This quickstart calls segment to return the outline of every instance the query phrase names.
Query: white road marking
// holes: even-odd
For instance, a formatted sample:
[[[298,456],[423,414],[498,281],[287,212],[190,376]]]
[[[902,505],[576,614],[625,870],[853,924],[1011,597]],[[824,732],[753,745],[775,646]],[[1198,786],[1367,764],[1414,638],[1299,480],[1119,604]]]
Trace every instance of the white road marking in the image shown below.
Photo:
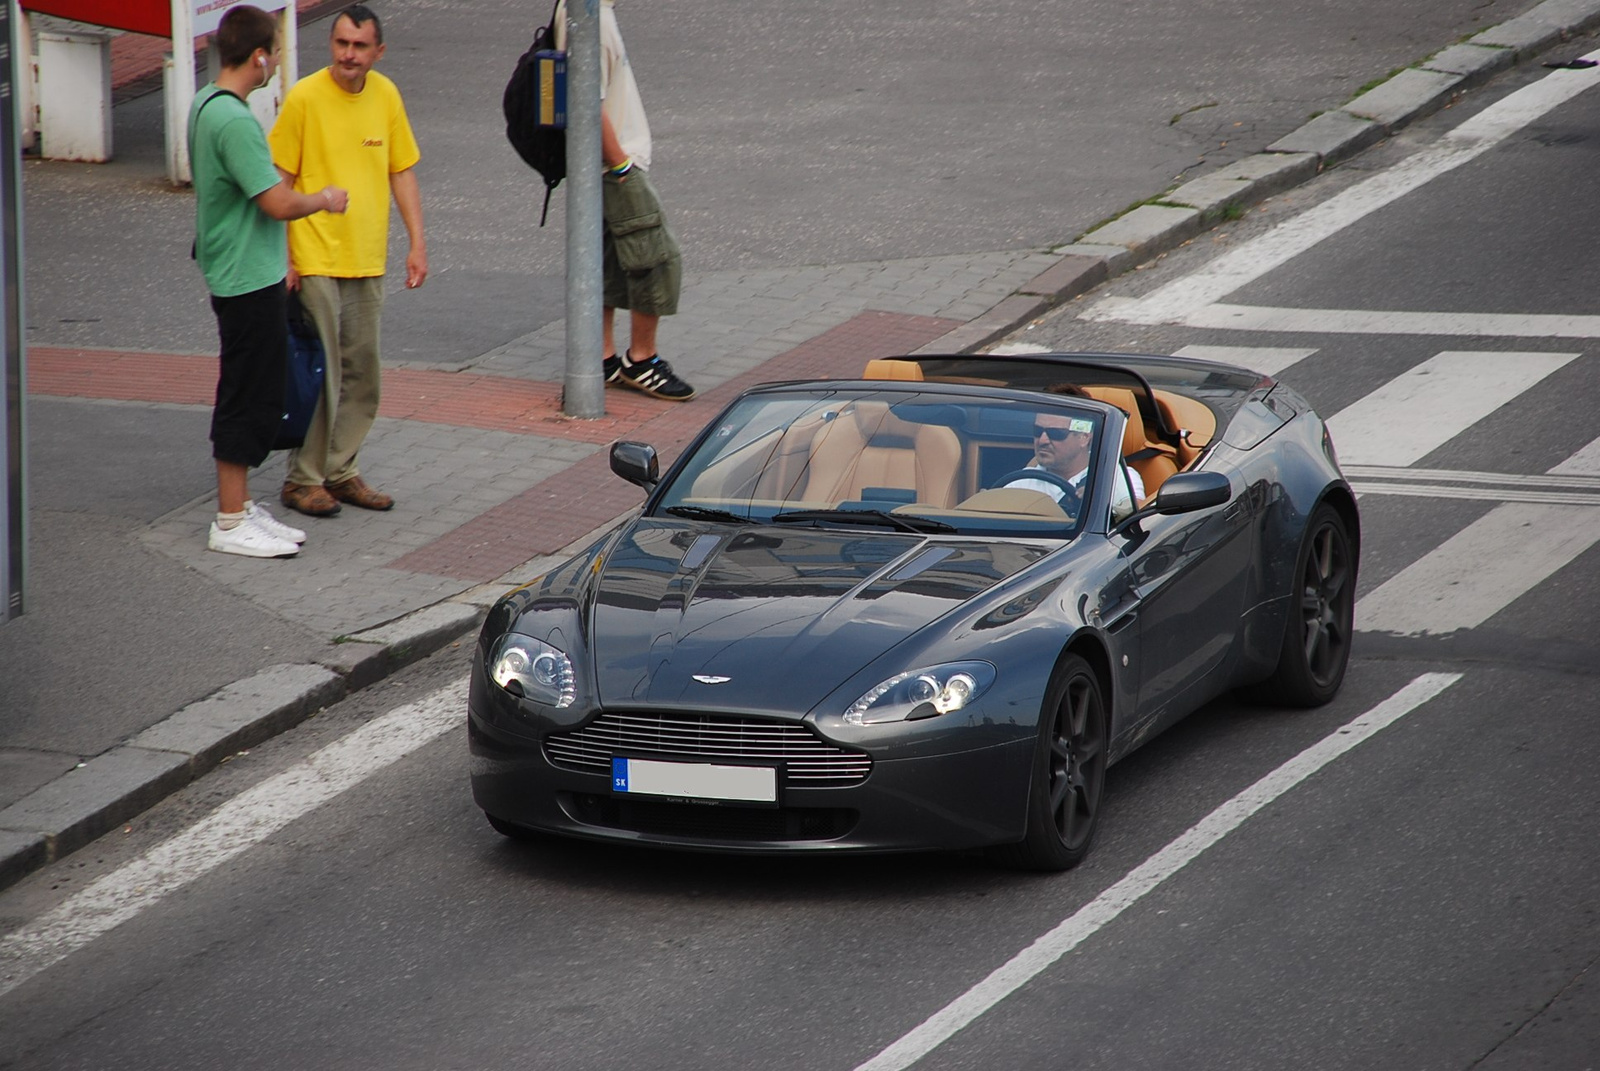
[[[1049,347],[1035,343],[1021,342],[1007,342],[994,347],[987,352],[991,355],[1025,355],[1042,354],[1052,352]]]
[[[1501,505],[1363,597],[1354,609],[1357,628],[1409,636],[1446,633],[1477,627],[1600,541],[1600,524],[1595,523],[1592,506],[1520,503]],[[1594,441],[1552,469],[1544,479],[1593,486],[1591,478],[1600,475],[1600,440]]]
[[[1594,500],[1600,495],[1600,440],[1596,440],[1577,454],[1540,476],[1512,473],[1404,467],[1341,465],[1346,477],[1374,480],[1471,484],[1498,487],[1504,489],[1529,488],[1586,492],[1585,501]]]
[[[1081,314],[1085,320],[1118,321],[1142,324],[1188,323],[1191,317],[1328,238],[1436,178],[1480,156],[1533,121],[1600,82],[1600,67],[1581,71],[1558,71],[1514,92],[1445,134],[1441,139],[1399,163],[1231,250],[1189,275],[1161,286],[1143,298],[1107,298]]]
[[[1575,353],[1445,352],[1438,354],[1391,381],[1327,420],[1342,464],[1403,466],[1416,462],[1579,355]]]
[[[1354,613],[1358,629],[1411,636],[1444,634],[1477,627],[1588,549],[1600,538],[1600,527],[1590,506],[1519,503],[1499,506],[1360,599]]]
[[[1261,332],[1303,332],[1310,333],[1541,338],[1600,338],[1600,316],[1584,315],[1393,311],[1374,310],[1306,309],[1214,303],[1188,313],[1180,322],[1186,326]]]
[[[860,1067],[856,1071],[899,1071],[912,1065],[1073,950],[1257,812],[1348,751],[1438,695],[1463,675],[1457,673],[1420,675],[1394,695],[1287,762],[1209,814],[1203,820],[954,1001]]]
[[[466,678],[415,702],[395,709],[325,747],[293,767],[240,794],[200,822],[96,882],[18,930],[0,938],[0,997],[16,988],[170,894],[254,846],[306,814],[448,732],[465,725]]]
[[[1600,439],[1596,439],[1571,457],[1549,470],[1550,476],[1600,476]]]
[[[1240,366],[1267,375],[1276,375],[1284,369],[1316,353],[1316,349],[1238,346],[1198,345],[1186,345],[1175,352],[1174,356],[1186,357],[1209,360]]]

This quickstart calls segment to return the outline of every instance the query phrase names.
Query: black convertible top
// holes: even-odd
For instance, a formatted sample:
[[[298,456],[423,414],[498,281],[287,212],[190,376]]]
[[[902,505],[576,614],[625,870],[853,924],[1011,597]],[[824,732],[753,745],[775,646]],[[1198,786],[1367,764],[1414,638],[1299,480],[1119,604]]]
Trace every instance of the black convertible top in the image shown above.
[[[1272,378],[1238,366],[1184,357],[1102,353],[1049,353],[1018,355],[961,355],[897,356],[884,360],[917,364],[923,381],[991,386],[1040,392],[1067,382],[1082,387],[1119,387],[1134,393],[1146,427],[1168,442],[1177,443],[1180,430],[1171,426],[1163,407],[1155,404],[1153,391],[1158,389],[1197,400],[1212,409],[1219,427],[1224,427],[1249,397],[1264,395],[1276,385]]]

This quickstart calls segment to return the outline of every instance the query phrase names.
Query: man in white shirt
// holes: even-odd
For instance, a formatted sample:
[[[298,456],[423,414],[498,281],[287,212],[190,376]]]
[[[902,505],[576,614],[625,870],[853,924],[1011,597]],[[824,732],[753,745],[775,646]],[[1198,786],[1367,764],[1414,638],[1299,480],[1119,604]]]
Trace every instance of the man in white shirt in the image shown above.
[[[1077,490],[1081,497],[1093,440],[1094,424],[1089,419],[1055,412],[1041,412],[1035,416],[1033,427],[1034,464],[1028,467],[1050,473]],[[1119,478],[1112,509],[1117,512],[1131,511],[1134,501],[1142,501],[1146,495],[1138,472],[1123,466],[1129,479],[1127,484]],[[1006,484],[1010,487],[1038,491],[1060,503],[1067,497],[1066,488],[1056,480],[1040,479],[1018,479]]]
[[[611,0],[603,0],[600,5],[603,198],[603,314],[604,374],[607,384],[626,385],[669,401],[688,401],[696,393],[657,352],[656,340],[660,317],[677,313],[681,286],[681,254],[649,175],[653,139]],[[618,355],[613,324],[618,307],[629,310],[629,348]],[[566,48],[566,2],[562,0],[555,12],[556,48]]]

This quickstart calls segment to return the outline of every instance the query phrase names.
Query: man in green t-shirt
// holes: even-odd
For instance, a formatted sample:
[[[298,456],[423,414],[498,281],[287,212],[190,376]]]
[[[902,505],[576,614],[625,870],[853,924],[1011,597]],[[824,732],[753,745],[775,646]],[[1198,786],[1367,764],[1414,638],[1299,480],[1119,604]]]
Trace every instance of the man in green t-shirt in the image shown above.
[[[213,39],[223,68],[216,80],[198,93],[189,116],[189,140],[196,201],[196,258],[208,288],[220,335],[220,369],[210,434],[218,481],[218,514],[208,533],[208,549],[253,557],[289,557],[296,554],[306,534],[280,522],[248,495],[248,471],[268,456],[282,421],[287,352],[286,291],[287,256],[285,222],[323,211],[344,212],[348,198],[345,190],[330,186],[313,193],[295,191],[274,168],[263,129],[243,99],[268,83],[277,66],[276,19],[257,7],[242,4],[227,10]]]

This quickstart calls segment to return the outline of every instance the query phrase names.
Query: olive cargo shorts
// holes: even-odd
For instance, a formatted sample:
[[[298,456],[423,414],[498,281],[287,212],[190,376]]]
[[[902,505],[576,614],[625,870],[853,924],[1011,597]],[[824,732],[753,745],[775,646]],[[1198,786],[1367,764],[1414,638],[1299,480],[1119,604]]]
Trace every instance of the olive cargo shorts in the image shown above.
[[[603,305],[659,316],[676,314],[681,286],[681,252],[668,226],[657,194],[644,169],[635,166],[622,180],[607,174],[603,182],[604,243],[603,248]]]

